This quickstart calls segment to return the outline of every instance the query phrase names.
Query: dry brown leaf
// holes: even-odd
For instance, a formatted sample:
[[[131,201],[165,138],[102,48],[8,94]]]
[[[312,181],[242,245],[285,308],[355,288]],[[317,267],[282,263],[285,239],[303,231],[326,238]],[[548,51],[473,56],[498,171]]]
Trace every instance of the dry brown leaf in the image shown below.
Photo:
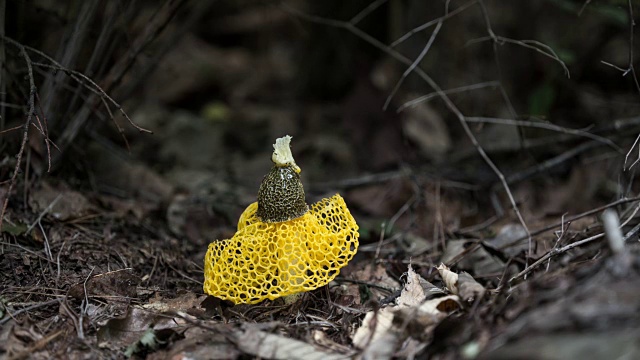
[[[409,264],[407,275],[407,282],[404,287],[400,296],[397,300],[397,306],[390,306],[377,311],[372,311],[366,314],[362,325],[355,333],[352,339],[355,346],[362,349],[364,358],[386,359],[394,356],[395,350],[399,343],[406,323],[403,319],[402,314],[415,314],[420,312],[420,308],[424,300],[429,294],[434,292],[431,284],[419,276]],[[413,347],[420,348],[419,344],[412,344]],[[399,314],[400,318],[396,319]],[[439,317],[435,323],[441,318]],[[431,315],[424,315],[427,317]]]
[[[32,192],[29,198],[29,204],[34,211],[40,213],[46,212],[50,215],[59,220],[65,221],[82,217],[92,213],[96,211],[95,207],[81,193],[62,187],[53,187],[44,181],[42,187]]]
[[[366,314],[361,327],[357,329],[352,338],[353,344],[360,349],[365,349],[371,344],[379,342],[390,330],[392,326],[395,308],[387,307],[376,311],[371,311]],[[394,347],[395,343],[391,345]]]
[[[391,334],[394,316],[394,312],[403,309],[419,305],[423,301],[426,296],[420,282],[420,276],[414,272],[410,264],[407,275],[407,281],[397,301],[397,306],[383,308],[377,311],[371,311],[366,314],[361,327],[357,329],[352,339],[355,346],[364,350],[377,358],[384,358],[386,353],[392,354],[398,341],[397,336]]]
[[[465,272],[461,272],[458,277],[457,287],[459,291],[459,295],[463,301],[467,301],[472,302],[479,298],[483,297],[486,291],[486,289],[480,284],[469,274]]]
[[[495,237],[484,240],[484,243],[492,248],[502,252],[509,256],[515,256],[528,249],[528,245],[526,241],[513,244],[514,240],[525,237],[527,236],[527,232],[521,224],[506,224],[499,229]]]
[[[140,278],[134,274],[132,268],[127,268],[96,275],[91,277],[85,282],[72,285],[68,291],[68,295],[80,300],[85,298],[85,294],[88,297],[100,297],[108,300],[125,301],[136,296],[137,291],[137,286],[140,282]]]
[[[367,261],[362,268],[352,272],[350,278],[363,283],[369,283],[393,290],[399,289],[401,287],[398,281],[392,278],[388,275],[384,266],[378,264],[374,265]],[[386,297],[389,293],[375,287],[368,288],[376,299]],[[351,286],[357,289],[359,285],[357,284],[352,284]]]
[[[425,291],[421,285],[421,278],[412,268],[410,263],[408,267],[407,277],[407,281],[400,296],[397,300],[398,308],[412,307],[416,306],[422,303],[426,297]]]
[[[420,312],[430,314],[437,315],[441,315],[441,313],[449,313],[456,310],[460,308],[459,297],[455,295],[449,295],[442,297],[438,298],[429,300],[424,302],[418,309]]]
[[[440,274],[447,288],[450,292],[454,294],[458,294],[457,282],[458,280],[458,274],[454,273],[455,272],[450,271],[449,267],[443,264],[439,265],[436,268]]]
[[[355,351],[351,347],[344,345],[338,343],[329,338],[325,332],[320,330],[313,330],[312,337],[315,344],[322,348],[329,350],[335,353],[345,354],[346,355],[351,356],[355,354]]]
[[[188,328],[183,334],[184,338],[173,343],[167,351],[159,351],[152,353],[147,356],[147,360],[163,360],[167,359],[176,360],[205,359],[236,359],[242,354],[237,350],[235,345],[229,342],[227,338],[221,333],[217,333],[210,330],[197,327]]]
[[[340,359],[345,359],[346,355],[328,352],[317,349],[313,345],[281,335],[260,330],[259,324],[255,324],[245,323],[242,330],[237,330],[232,332],[233,339],[238,349],[243,352],[260,358],[277,359],[327,360]]]
[[[48,351],[33,351],[32,346],[43,339],[43,336],[37,332],[35,328],[32,326],[28,328],[20,326],[13,321],[9,321],[9,322],[0,327],[0,358],[5,359],[23,359],[25,358],[38,360],[43,359],[49,359],[51,355]]]
[[[418,307],[403,309],[396,313],[394,320],[394,325],[400,329],[404,329],[406,335],[413,337],[422,341],[427,341],[429,340],[436,325],[437,325],[452,312],[460,308],[459,299],[457,295],[451,295],[443,297],[428,300]]]
[[[141,306],[130,306],[126,315],[122,318],[112,318],[103,326],[98,329],[97,338],[99,346],[115,349],[123,346],[127,346],[139,340],[142,335],[147,331],[151,329],[155,331],[162,330],[172,330],[187,327],[188,323],[182,316],[175,316],[176,312],[186,316],[189,311],[195,307],[199,307],[201,302],[207,296],[198,296],[193,293],[187,293],[177,298],[168,300],[160,300]]]

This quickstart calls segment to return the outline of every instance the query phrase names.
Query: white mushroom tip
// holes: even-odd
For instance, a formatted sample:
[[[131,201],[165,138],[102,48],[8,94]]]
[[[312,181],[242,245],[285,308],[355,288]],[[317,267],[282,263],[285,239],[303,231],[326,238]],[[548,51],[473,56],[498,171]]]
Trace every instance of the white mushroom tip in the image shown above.
[[[296,164],[290,149],[290,144],[292,137],[288,135],[286,135],[280,138],[277,138],[275,144],[273,145],[274,149],[272,156],[272,161],[278,166],[292,166],[295,171],[299,173],[301,170]]]

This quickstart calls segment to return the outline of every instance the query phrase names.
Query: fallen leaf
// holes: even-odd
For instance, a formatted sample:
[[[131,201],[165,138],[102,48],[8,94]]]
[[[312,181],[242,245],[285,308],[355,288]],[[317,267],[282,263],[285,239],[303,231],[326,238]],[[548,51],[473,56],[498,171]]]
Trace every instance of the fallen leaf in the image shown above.
[[[445,121],[429,104],[423,102],[408,108],[404,112],[404,117],[402,122],[404,135],[418,146],[422,155],[429,159],[440,160],[450,149],[452,144]]]
[[[507,224],[500,229],[495,237],[484,240],[484,243],[492,248],[505,253],[509,257],[515,256],[528,249],[528,244],[525,240],[511,246],[503,247],[510,244],[515,240],[527,236],[527,232],[521,224]]]
[[[110,320],[103,326],[98,329],[97,338],[100,347],[119,348],[130,345],[140,340],[145,333],[151,329],[155,331],[166,330],[177,331],[188,327],[187,321],[181,316],[176,316],[177,312],[186,315],[192,308],[201,306],[200,305],[205,296],[198,297],[196,294],[188,293],[172,300],[158,300],[152,303],[141,306],[130,306],[125,316],[121,318],[114,318]]]
[[[167,359],[176,360],[207,359],[235,359],[241,355],[240,351],[227,338],[223,333],[225,329],[221,327],[220,332],[211,331],[210,329],[205,329],[198,327],[194,327],[186,329],[183,334],[184,338],[173,343],[168,351],[158,351],[148,355],[147,360],[163,360]]]
[[[484,296],[486,289],[480,284],[469,274],[465,272],[461,272],[458,276],[457,287],[459,292],[458,294],[462,299],[464,301],[472,302],[476,299],[481,298]]]
[[[65,188],[64,186],[54,187],[45,182],[43,182],[40,188],[32,192],[29,198],[29,204],[33,211],[40,213],[46,213],[59,220],[64,221],[79,218],[87,215],[96,211],[96,209],[81,193]]]
[[[318,349],[310,344],[281,335],[260,330],[256,324],[244,323],[241,330],[237,330],[232,333],[233,341],[239,350],[243,352],[259,358],[278,359],[326,360],[343,360],[346,356],[342,354],[338,354]]]
[[[457,281],[458,283],[458,274],[452,272],[446,265],[442,264],[436,267],[436,268],[440,274],[448,290],[453,294],[458,294]]]
[[[361,327],[357,329],[352,339],[355,346],[362,349],[366,348],[371,344],[378,343],[391,328],[395,311],[401,309],[419,305],[424,300],[426,296],[419,280],[420,276],[412,270],[411,264],[408,266],[407,281],[400,295],[396,301],[397,306],[391,306],[383,308],[378,311],[371,311],[366,314]]]
[[[344,345],[338,343],[329,338],[325,332],[320,330],[313,330],[312,337],[315,344],[324,349],[330,350],[335,353],[340,353],[350,357],[356,353],[351,347]]]
[[[108,300],[114,300],[125,301],[136,296],[137,290],[137,286],[140,282],[140,278],[134,274],[132,269],[128,268],[108,272],[102,274],[98,274],[91,277],[85,282],[72,285],[67,292],[68,296],[81,300],[86,297],[98,297]]]
[[[460,308],[458,296],[453,295],[427,300],[418,307],[403,309],[397,312],[394,321],[394,325],[399,328],[404,330],[405,334],[422,341],[429,341],[435,327],[452,312]]]
[[[499,273],[504,270],[505,263],[497,257],[492,255],[482,247],[478,247],[474,252],[468,252],[469,247],[474,246],[477,242],[466,240],[449,240],[442,256],[439,262],[446,264],[456,262],[458,268],[472,270],[474,274],[490,274]]]
[[[386,288],[392,291],[399,289],[400,285],[397,281],[388,275],[385,267],[379,264],[374,265],[367,261],[364,266],[360,269],[352,272],[349,278],[365,284],[369,283]],[[383,298],[389,295],[389,293],[371,285],[368,289],[376,300]],[[350,284],[350,286],[357,289],[361,286],[357,284]],[[346,293],[350,293],[347,290]]]
[[[416,306],[420,304],[425,300],[426,296],[425,289],[423,288],[420,280],[421,278],[412,268],[411,264],[408,265],[407,279],[406,283],[400,296],[397,300],[397,304],[399,308],[406,307],[411,307]]]
[[[409,264],[407,275],[407,281],[400,295],[396,301],[397,305],[384,308],[377,311],[371,311],[366,314],[361,327],[357,329],[352,339],[354,345],[363,350],[363,358],[387,359],[399,355],[394,352],[404,337],[407,337],[406,333],[407,325],[419,314],[421,318],[420,322],[411,324],[423,324],[430,323],[437,324],[449,312],[452,307],[447,305],[451,300],[457,305],[457,296],[429,300],[425,302],[425,298],[430,297],[435,293],[433,285],[420,277]],[[417,351],[421,347],[415,340],[405,339],[402,348],[406,349],[411,348]],[[431,312],[430,306],[436,306],[435,313]],[[441,309],[437,306],[444,307]]]

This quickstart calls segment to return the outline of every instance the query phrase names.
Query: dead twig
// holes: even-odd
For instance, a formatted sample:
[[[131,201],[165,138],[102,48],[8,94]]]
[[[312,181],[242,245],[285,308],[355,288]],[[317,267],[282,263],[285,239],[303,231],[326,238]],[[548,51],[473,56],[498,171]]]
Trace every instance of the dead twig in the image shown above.
[[[110,102],[134,128],[141,132],[149,133],[153,133],[152,131],[141,127],[134,122],[123,109],[119,103],[118,103],[105,92],[100,86],[87,76],[77,71],[68,69],[63,67],[55,63],[53,65],[35,62],[32,64],[39,67],[46,68],[67,73],[71,78],[84,85],[84,81],[88,83],[92,86],[85,86],[86,89],[97,95],[104,101]],[[113,115],[110,110],[108,110],[112,120],[115,122]],[[120,129],[116,122],[116,126]],[[51,61],[53,59],[47,59]]]
[[[631,73],[635,86],[640,95],[640,83],[637,77],[634,65],[634,32],[635,22],[633,14],[632,0],[628,0],[629,41],[628,54],[628,64],[626,69],[621,68],[613,64],[603,61],[600,62],[621,72],[623,77]],[[625,157],[625,161],[623,167],[626,170],[630,169],[640,162],[640,147],[638,148],[639,154],[637,159],[628,167],[626,166],[629,157],[631,153],[638,144],[640,137],[640,133],[636,138],[632,146],[627,153]],[[589,0],[583,5],[585,6],[588,4]]]
[[[511,278],[508,282],[510,283],[516,280],[521,277],[525,276],[533,270],[539,265],[543,263],[547,260],[554,256],[561,254],[570,250],[576,247],[589,243],[593,241],[604,237],[605,233],[601,233],[570,244],[558,249],[553,249],[547,253],[539,259]]]
[[[609,146],[618,152],[623,153],[623,150],[611,140],[580,129],[573,129],[560,126],[551,123],[539,121],[527,121],[499,118],[483,117],[466,117],[467,122],[478,123],[487,123],[513,126],[537,128],[588,138],[600,142]]]
[[[28,107],[29,109],[23,126],[24,128],[22,141],[17,156],[16,163],[2,207],[2,211],[0,213],[0,231],[1,233],[9,198],[11,194],[21,167],[22,159],[26,146],[28,138],[28,131],[35,113],[35,99],[37,90],[33,74],[32,62],[24,46],[18,44],[22,55],[26,64],[28,70],[29,90]]]
[[[490,36],[482,37],[468,41],[466,45],[470,45],[491,40],[500,45],[507,43],[521,46],[535,51],[556,61],[563,69],[567,77],[570,78],[570,71],[564,62],[555,52],[551,47],[537,40],[520,40],[512,39],[501,36],[493,35],[495,36]]]
[[[59,337],[63,332],[63,330],[58,330],[37,341],[31,346],[27,349],[23,351],[8,358],[10,360],[18,360],[28,358],[36,352],[43,348],[52,341]]]
[[[55,304],[60,302],[62,300],[59,298],[47,301],[38,303],[15,311],[16,312],[10,313],[7,309],[7,314],[10,316],[3,318],[5,319],[0,319],[0,325],[2,325],[9,321],[11,319],[25,312]]]
[[[593,215],[602,211],[606,209],[615,207],[623,204],[640,201],[640,196],[635,196],[637,197],[624,198],[579,214],[567,218],[557,223],[549,225],[534,231],[530,235],[535,236],[560,227],[566,222],[573,222],[584,217]],[[521,241],[525,240],[527,238],[523,236],[524,237],[517,238],[510,242],[500,247],[498,250],[503,250],[510,247],[517,245]]]
[[[448,95],[465,92],[475,90],[487,88],[491,88],[502,87],[500,81],[489,81],[485,82],[444,90],[442,92]],[[397,114],[405,110],[410,107],[413,107],[420,103],[429,101],[434,98],[438,98],[440,96],[435,92],[431,92],[433,93],[426,94],[404,103],[396,110]]]
[[[455,16],[467,9],[478,2],[478,0],[473,0],[464,4],[441,17],[434,19],[419,26],[411,30],[393,42],[391,43],[390,47],[393,48],[397,46],[408,39],[415,34],[429,27],[437,24],[445,20]]]
[[[421,52],[418,56],[404,72],[387,98],[383,106],[383,110],[387,110],[388,106],[396,92],[397,92],[408,75],[412,73],[416,67],[424,58],[431,47],[434,41],[442,26],[444,20],[440,20],[437,24],[430,37],[427,43]],[[449,2],[447,0],[445,12],[446,14],[448,11],[448,6]]]

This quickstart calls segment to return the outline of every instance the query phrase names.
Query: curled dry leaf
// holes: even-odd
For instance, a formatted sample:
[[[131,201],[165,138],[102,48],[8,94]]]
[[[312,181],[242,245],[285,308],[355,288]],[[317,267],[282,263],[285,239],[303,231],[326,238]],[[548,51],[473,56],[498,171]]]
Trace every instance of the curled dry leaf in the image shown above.
[[[484,296],[486,289],[480,284],[469,274],[465,272],[461,272],[458,276],[457,288],[459,292],[458,294],[462,299],[463,301],[467,301],[472,302],[476,299]]]
[[[399,328],[404,329],[406,334],[422,341],[429,341],[434,328],[450,313],[460,308],[459,298],[455,295],[451,295],[443,297],[428,300],[418,307],[403,309],[396,313],[393,324]]]
[[[389,332],[392,326],[394,314],[393,313],[395,309],[388,307],[375,311],[371,311],[366,314],[361,327],[357,329],[352,338],[353,343],[357,348],[364,349],[373,344],[380,342],[383,337]],[[395,346],[394,342],[391,347]]]
[[[407,274],[407,281],[397,302],[397,306],[390,306],[377,311],[371,311],[366,314],[362,325],[355,333],[352,340],[355,346],[363,350],[363,356],[377,359],[388,358],[399,355],[394,351],[401,341],[417,341],[407,338],[411,337],[421,340],[429,337],[436,325],[452,311],[457,310],[460,306],[458,295],[453,295],[432,299],[425,301],[427,297],[432,297],[435,293],[443,292],[422,278],[409,266]],[[420,331],[407,331],[414,327]]]
[[[345,345],[340,344],[336,342],[329,338],[325,332],[320,330],[313,330],[312,336],[314,343],[321,348],[329,350],[333,352],[344,354],[350,356],[354,355],[355,353],[353,349]]]
[[[448,240],[445,250],[440,260],[443,264],[456,262],[458,268],[472,270],[474,274],[490,274],[504,272],[505,263],[501,259],[485,249],[485,246],[481,247],[477,248],[473,251],[469,251],[470,248],[475,246],[477,242],[470,240]],[[491,247],[490,243],[485,245]]]
[[[399,298],[397,298],[397,307],[388,307],[375,311],[371,311],[366,314],[361,327],[358,328],[352,339],[355,346],[362,349],[367,348],[371,344],[378,343],[392,327],[394,312],[403,309],[418,306],[425,299],[426,295],[420,281],[420,276],[409,266],[407,276],[407,282],[404,287]]]
[[[398,306],[402,308],[411,307],[419,305],[426,297],[425,289],[422,286],[421,282],[421,278],[412,268],[410,263],[408,267],[407,277],[407,281],[400,296],[397,300]]]
[[[454,273],[455,272],[450,271],[449,267],[443,264],[439,265],[436,268],[440,274],[447,288],[450,292],[454,294],[458,294],[458,289],[457,285],[458,279],[458,274]]]

